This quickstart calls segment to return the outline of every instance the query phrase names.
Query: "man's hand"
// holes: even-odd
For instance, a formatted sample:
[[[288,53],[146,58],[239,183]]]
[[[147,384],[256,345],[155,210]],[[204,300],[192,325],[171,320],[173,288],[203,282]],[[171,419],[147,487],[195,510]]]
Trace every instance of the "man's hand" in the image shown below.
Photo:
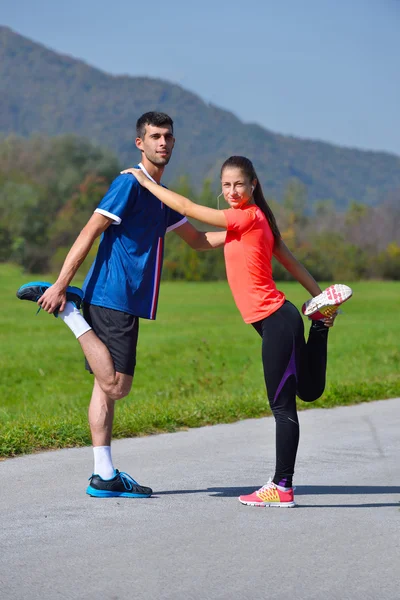
[[[51,314],[57,310],[61,312],[65,309],[66,299],[66,288],[62,287],[56,283],[46,290],[46,291],[39,299],[37,303],[42,309]]]
[[[143,187],[146,187],[146,182],[150,181],[143,172],[140,168],[129,168],[122,171],[121,170],[121,174],[132,174]]]

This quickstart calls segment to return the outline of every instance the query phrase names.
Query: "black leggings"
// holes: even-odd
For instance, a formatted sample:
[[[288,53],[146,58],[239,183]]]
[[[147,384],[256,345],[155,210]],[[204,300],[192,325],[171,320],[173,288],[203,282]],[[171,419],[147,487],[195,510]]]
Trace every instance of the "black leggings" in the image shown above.
[[[320,397],[324,391],[326,374],[328,329],[322,322],[314,321],[311,327],[307,343],[304,338],[304,327],[302,318],[296,307],[287,300],[281,308],[265,319],[252,324],[262,338],[262,358],[268,398],[276,423],[276,468],[273,480],[275,484],[291,488],[299,439],[299,425],[296,406],[296,394],[304,401],[311,402]]]

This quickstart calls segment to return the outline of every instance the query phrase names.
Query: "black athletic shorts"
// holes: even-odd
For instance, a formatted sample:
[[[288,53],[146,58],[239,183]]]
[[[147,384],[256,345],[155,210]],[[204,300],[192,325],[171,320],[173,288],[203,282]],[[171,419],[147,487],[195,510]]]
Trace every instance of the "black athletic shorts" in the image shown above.
[[[113,360],[116,371],[125,374],[133,376],[136,363],[136,350],[138,338],[139,324],[139,318],[127,313],[90,304],[83,302],[83,314],[85,319],[90,325],[95,333],[106,346],[110,353]],[[85,360],[86,369],[92,373],[89,363]]]

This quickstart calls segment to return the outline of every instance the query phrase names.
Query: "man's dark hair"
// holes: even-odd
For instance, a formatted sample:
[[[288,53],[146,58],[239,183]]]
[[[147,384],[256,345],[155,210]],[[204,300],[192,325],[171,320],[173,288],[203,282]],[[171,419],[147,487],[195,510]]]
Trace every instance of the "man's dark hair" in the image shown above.
[[[160,112],[151,111],[143,114],[137,121],[136,126],[136,131],[137,137],[144,139],[146,125],[158,126],[159,127],[166,126],[170,126],[173,134],[173,120],[167,114]]]

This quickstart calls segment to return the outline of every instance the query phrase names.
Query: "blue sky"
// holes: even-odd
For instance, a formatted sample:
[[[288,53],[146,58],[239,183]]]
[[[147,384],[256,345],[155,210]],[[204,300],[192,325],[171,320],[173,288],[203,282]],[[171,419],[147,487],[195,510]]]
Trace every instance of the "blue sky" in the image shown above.
[[[143,75],[168,80],[196,93],[206,101],[231,111],[245,122],[255,122],[275,132],[331,142],[346,146],[400,153],[400,0],[287,0],[280,2],[270,0],[185,2],[181,0],[142,2],[123,0],[70,0],[64,4],[48,0],[4,0],[0,9],[0,23],[61,53],[71,55],[107,72],[115,74]]]

